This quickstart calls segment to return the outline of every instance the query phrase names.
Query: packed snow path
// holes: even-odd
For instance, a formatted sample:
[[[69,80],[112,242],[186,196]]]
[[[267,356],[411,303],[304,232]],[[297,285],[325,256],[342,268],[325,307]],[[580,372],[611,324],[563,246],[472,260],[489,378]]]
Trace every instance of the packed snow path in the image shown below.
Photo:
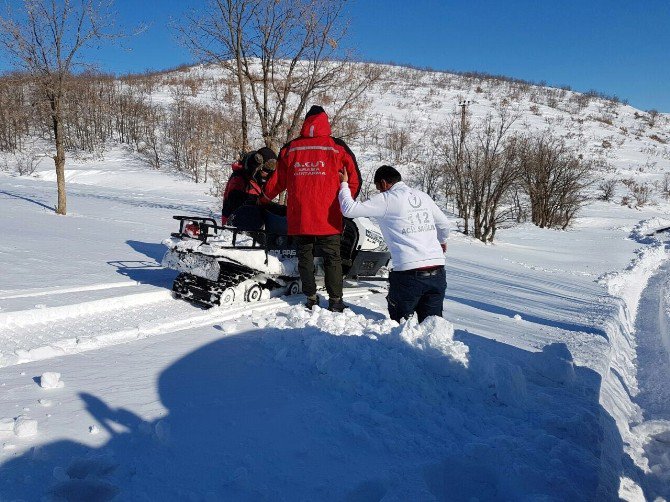
[[[640,390],[634,401],[642,408],[644,420],[637,428],[646,438],[644,452],[648,462],[649,473],[645,481],[646,494],[650,500],[660,497],[670,501],[670,272],[670,263],[667,263],[652,277],[642,295],[636,323],[637,356],[638,378]]]

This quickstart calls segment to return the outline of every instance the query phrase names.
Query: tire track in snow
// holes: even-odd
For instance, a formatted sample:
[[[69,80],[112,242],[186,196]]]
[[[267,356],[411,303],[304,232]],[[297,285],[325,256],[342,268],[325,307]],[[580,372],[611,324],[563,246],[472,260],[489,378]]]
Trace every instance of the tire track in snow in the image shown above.
[[[206,326],[253,313],[267,312],[298,304],[305,298],[301,295],[293,297],[274,298],[254,303],[241,303],[228,308],[214,308],[205,310],[184,301],[173,299],[170,291],[165,291],[120,297],[113,301],[103,300],[50,309],[35,309],[22,324],[7,324],[0,333],[0,342],[7,352],[0,354],[0,367],[8,366],[88,351],[168,333]],[[369,288],[351,288],[343,294],[345,298],[366,296],[374,293]],[[38,320],[35,316],[46,311],[48,315]]]
[[[50,307],[0,313],[0,330],[12,327],[26,327],[36,324],[60,321],[81,316],[108,312],[132,306],[152,304],[172,298],[170,291],[166,290],[129,295],[55,307]]]
[[[0,291],[0,300],[56,295],[83,292],[97,291],[118,288],[139,286],[141,283],[135,281],[127,281],[123,282],[103,283],[76,287],[61,287],[49,289],[45,289],[24,291]]]

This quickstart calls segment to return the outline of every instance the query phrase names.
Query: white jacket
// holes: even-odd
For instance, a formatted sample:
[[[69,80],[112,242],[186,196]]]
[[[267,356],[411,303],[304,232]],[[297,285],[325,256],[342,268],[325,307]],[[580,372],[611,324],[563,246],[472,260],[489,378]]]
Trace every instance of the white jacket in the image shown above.
[[[441,244],[446,242],[449,230],[447,218],[428,195],[421,191],[410,188],[404,182],[397,182],[387,191],[376,195],[364,202],[357,202],[353,200],[347,183],[342,181],[339,193],[339,200],[342,212],[347,217],[375,217],[391,253],[394,270],[400,271],[446,264]]]

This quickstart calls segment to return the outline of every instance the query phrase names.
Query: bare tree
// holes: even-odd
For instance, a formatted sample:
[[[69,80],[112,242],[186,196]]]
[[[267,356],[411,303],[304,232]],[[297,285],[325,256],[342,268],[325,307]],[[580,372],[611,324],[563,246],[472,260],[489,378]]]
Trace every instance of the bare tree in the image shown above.
[[[650,202],[651,196],[653,192],[652,186],[646,183],[641,183],[633,182],[629,187],[631,191],[631,195],[635,198],[636,203],[636,207],[642,207],[646,205]]]
[[[670,173],[665,173],[665,174],[660,184],[659,189],[664,198],[669,199],[670,197]]]
[[[659,116],[659,112],[655,109],[651,109],[647,111],[648,116],[647,120],[650,127],[655,127],[657,120]]]
[[[519,172],[518,138],[507,135],[517,117],[504,105],[497,110],[497,116],[488,114],[474,132],[473,137],[466,142],[465,162],[467,167],[466,174],[470,179],[471,193],[470,203],[473,222],[473,232],[475,237],[484,242],[493,242],[498,225],[502,221],[501,210],[501,202],[518,178]]]
[[[317,92],[337,83],[345,62],[335,61],[333,57],[345,32],[342,16],[345,0],[209,0],[205,13],[189,15],[185,25],[177,27],[186,45],[202,60],[218,64],[236,78],[239,92],[243,142],[245,150],[249,145],[249,119],[246,102],[251,102],[260,126],[260,133],[267,147],[275,148],[278,143],[295,135],[310,98]]]
[[[85,0],[23,0],[23,13],[10,12],[7,16],[0,16],[0,43],[6,50],[17,66],[27,73],[38,86],[41,96],[48,104],[53,139],[56,152],[54,158],[57,180],[58,200],[56,214],[66,215],[64,113],[64,97],[73,72],[81,63],[76,58],[81,49],[91,45],[94,41],[109,38],[110,34],[106,33],[112,18],[110,14],[111,1]]]
[[[458,110],[449,117],[444,127],[445,133],[444,138],[439,144],[442,153],[441,160],[444,167],[445,187],[445,195],[454,197],[456,204],[458,216],[464,220],[464,233],[469,234],[469,222],[471,214],[472,178],[468,174],[468,166],[463,161],[465,146],[465,141],[471,127],[471,119],[464,106],[462,110]]]
[[[365,130],[370,125],[365,122],[370,105],[370,101],[366,99],[367,91],[385,75],[385,69],[380,65],[346,62],[338,65],[338,71],[333,82],[326,88],[318,89],[312,99],[328,108],[330,122],[334,135],[346,139],[355,139],[369,132]],[[298,132],[294,129],[287,131],[287,140],[292,137]],[[301,120],[302,116],[295,113],[293,117]]]
[[[592,182],[590,175],[593,165],[582,160],[571,150],[567,147],[564,140],[552,137],[548,134],[526,139],[521,156],[522,180],[531,204],[531,218],[533,223],[542,228],[551,228],[558,227],[564,229],[568,226],[579,208],[588,200],[585,190]]]
[[[422,149],[422,154],[414,161],[415,169],[414,177],[422,190],[432,197],[436,196],[439,189],[444,181],[444,168],[441,163],[440,151],[431,147],[438,141],[437,135],[442,131],[433,130],[426,138],[421,140],[422,144],[429,145]]]
[[[31,120],[29,92],[25,83],[25,78],[21,75],[15,74],[5,76],[0,78],[0,151],[14,152],[22,149],[26,138],[29,134],[31,129]]]
[[[161,147],[162,137],[159,130],[159,125],[165,122],[165,114],[162,108],[158,106],[150,103],[145,106],[144,111],[143,131],[141,135],[142,139],[141,143],[142,148],[138,148],[153,168],[157,169],[161,169]]]
[[[445,194],[454,196],[459,216],[464,219],[464,233],[469,234],[471,229],[475,237],[485,242],[492,242],[499,224],[502,219],[502,203],[518,178],[519,173],[518,146],[517,138],[510,136],[509,131],[518,116],[504,103],[500,103],[495,114],[490,114],[474,124],[464,106],[450,117],[445,128],[446,133],[441,145],[441,163],[444,168],[445,186]]]
[[[608,179],[599,183],[598,188],[599,192],[598,199],[607,202],[611,201],[616,193],[617,181],[616,179]]]
[[[240,103],[240,117],[242,141],[242,147],[245,151],[249,149],[249,133],[247,103],[247,82],[243,67],[243,45],[247,43],[245,33],[257,8],[258,0],[207,0],[206,11],[201,14],[194,13],[186,15],[186,25],[176,25],[177,30],[181,33],[183,41],[197,57],[205,62],[217,64],[227,71],[231,73],[237,83]]]

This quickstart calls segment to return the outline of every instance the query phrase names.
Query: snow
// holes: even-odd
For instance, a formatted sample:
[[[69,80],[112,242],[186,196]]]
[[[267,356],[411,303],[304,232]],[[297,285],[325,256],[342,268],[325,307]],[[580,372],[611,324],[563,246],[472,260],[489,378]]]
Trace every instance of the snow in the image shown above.
[[[60,380],[61,374],[57,372],[44,372],[40,377],[40,386],[44,389],[53,389],[60,388],[64,387],[65,383]]]
[[[38,421],[35,419],[31,419],[23,416],[19,416],[15,421],[14,426],[14,433],[17,437],[22,438],[33,436],[37,435],[38,431]]]
[[[654,231],[669,226],[667,201],[635,210],[615,203],[590,202],[569,231],[539,229],[527,223],[499,231],[492,246],[453,232],[449,243],[444,317],[399,324],[387,318],[384,285],[362,284],[345,290],[346,312],[305,311],[299,295],[206,310],[171,297],[170,286],[176,274],[159,266],[167,248],[162,242],[178,227],[173,214],[215,217],[217,204],[204,187],[145,167],[127,150],[113,148],[100,159],[68,160],[68,217],[53,214],[55,191],[51,169],[44,161],[36,177],[0,177],[0,341],[0,500],[553,500],[638,500],[670,497],[670,410],[665,399],[670,365],[670,271],[667,233]],[[622,172],[641,160],[640,144],[631,141],[618,148],[611,161]],[[395,104],[402,96],[392,91],[376,107],[402,120]],[[592,123],[583,134],[598,141],[610,132]],[[661,175],[670,165],[657,156],[659,164],[644,176]],[[622,107],[620,121],[633,115],[631,107]],[[422,100],[419,86],[410,89],[414,99]]]

